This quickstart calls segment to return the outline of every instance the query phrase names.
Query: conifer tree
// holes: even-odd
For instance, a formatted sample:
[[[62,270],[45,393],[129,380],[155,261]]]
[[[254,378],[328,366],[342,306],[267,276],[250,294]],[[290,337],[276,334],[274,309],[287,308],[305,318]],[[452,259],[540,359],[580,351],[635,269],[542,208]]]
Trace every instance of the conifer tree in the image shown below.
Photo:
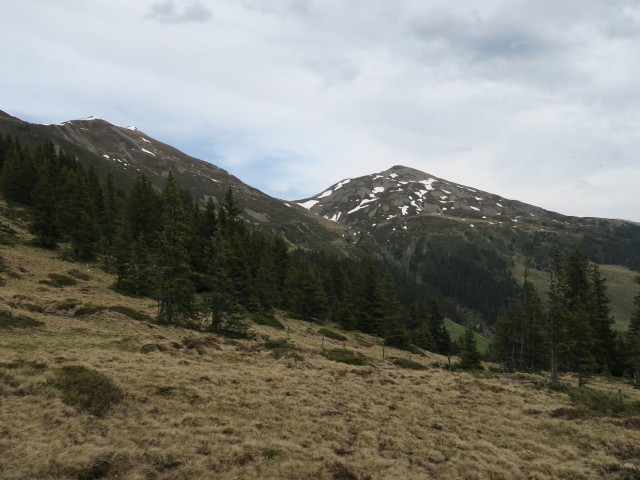
[[[591,325],[594,336],[594,356],[600,372],[610,372],[617,362],[616,359],[616,341],[615,334],[612,329],[614,323],[614,319],[611,314],[611,309],[609,300],[606,293],[606,283],[602,276],[599,268],[596,264],[592,264],[589,272],[591,287],[591,300],[589,309],[591,321]]]
[[[40,246],[51,249],[56,247],[63,237],[58,221],[58,202],[56,191],[57,174],[54,159],[49,158],[45,158],[40,166],[38,174],[38,181],[32,193],[34,208],[33,222],[30,227],[30,231],[35,235],[35,243]]]
[[[14,140],[7,150],[0,175],[0,190],[4,195],[7,200],[15,201],[27,205],[32,205],[32,192],[36,185],[38,180],[37,171],[34,162],[32,152],[22,148],[18,141]]]
[[[626,352],[634,382],[637,383],[640,379],[640,292],[634,297],[634,303],[635,309],[631,317],[627,333],[626,344]],[[636,276],[635,280],[640,286],[640,276]]]
[[[185,246],[188,240],[184,233],[187,229],[182,201],[174,178],[171,173],[167,180],[162,196],[163,202],[162,229],[158,258],[158,287],[157,292],[159,321],[166,324],[188,323],[197,318],[199,312],[195,300],[195,288],[191,279],[192,275],[188,253]]]
[[[483,369],[481,362],[481,355],[477,348],[475,334],[472,323],[468,323],[466,327],[463,335],[461,339],[460,353],[459,354],[460,360],[457,366],[464,370],[479,370]]]

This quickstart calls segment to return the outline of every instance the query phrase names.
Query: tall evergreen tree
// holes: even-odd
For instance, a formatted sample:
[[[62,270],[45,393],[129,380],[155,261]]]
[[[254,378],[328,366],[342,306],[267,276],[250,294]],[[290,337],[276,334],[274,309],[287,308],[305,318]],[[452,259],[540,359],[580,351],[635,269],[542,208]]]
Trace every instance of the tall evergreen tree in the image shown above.
[[[162,229],[158,258],[158,287],[157,292],[159,321],[166,324],[188,323],[197,318],[199,312],[195,300],[195,288],[191,278],[193,274],[189,261],[189,256],[185,246],[188,241],[184,232],[189,229],[185,221],[185,214],[177,185],[172,174],[170,174],[165,185],[162,196],[163,202]]]
[[[640,292],[634,297],[634,304],[635,308],[631,317],[627,333],[626,344],[626,351],[632,376],[635,384],[640,380]],[[636,276],[635,280],[640,286],[640,276]]]
[[[15,201],[27,205],[32,205],[32,192],[36,185],[38,180],[37,171],[34,162],[32,152],[22,148],[18,141],[14,140],[7,150],[5,156],[2,168],[0,172],[0,192],[2,192],[7,200]]]
[[[459,354],[460,360],[457,366],[464,370],[479,370],[483,369],[481,362],[481,355],[477,348],[477,344],[474,331],[473,324],[469,323],[466,327],[463,335],[461,339],[460,352]]]

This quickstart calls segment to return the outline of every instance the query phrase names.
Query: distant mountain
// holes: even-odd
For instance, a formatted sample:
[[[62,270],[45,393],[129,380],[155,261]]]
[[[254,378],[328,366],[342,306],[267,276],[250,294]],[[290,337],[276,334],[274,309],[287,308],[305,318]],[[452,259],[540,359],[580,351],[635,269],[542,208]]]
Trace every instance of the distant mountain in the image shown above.
[[[228,187],[232,188],[247,220],[269,230],[282,234],[290,243],[317,248],[339,244],[343,237],[342,228],[331,222],[324,222],[297,205],[274,198],[246,184],[225,170],[205,161],[194,158],[170,146],[147,135],[135,127],[123,127],[95,117],[48,125],[31,124],[0,111],[0,131],[17,136],[26,144],[37,145],[48,140],[68,152],[73,153],[86,165],[92,167],[103,178],[110,172],[116,184],[126,189],[134,183],[136,177],[143,174],[160,189],[170,171],[182,187],[190,190],[195,200],[203,204],[211,197],[216,203],[222,202]]]
[[[353,179],[347,179],[335,184],[316,196],[297,201],[298,204],[328,219],[348,225],[373,224],[379,225],[397,218],[402,218],[425,214],[440,215],[459,218],[469,217],[480,220],[512,221],[516,223],[521,216],[526,215],[558,219],[560,216],[537,207],[448,181],[415,169],[403,166],[395,166],[385,171]]]
[[[323,218],[345,226],[352,241],[362,249],[372,252],[380,252],[414,274],[418,281],[457,301],[461,306],[482,314],[485,319],[494,318],[500,305],[499,299],[504,299],[513,293],[515,267],[525,265],[542,270],[547,268],[556,248],[565,249],[582,248],[596,263],[621,265],[634,270],[640,270],[640,226],[633,222],[606,219],[570,217],[454,182],[405,166],[394,166],[388,170],[338,182],[315,196],[295,201],[301,206]]]

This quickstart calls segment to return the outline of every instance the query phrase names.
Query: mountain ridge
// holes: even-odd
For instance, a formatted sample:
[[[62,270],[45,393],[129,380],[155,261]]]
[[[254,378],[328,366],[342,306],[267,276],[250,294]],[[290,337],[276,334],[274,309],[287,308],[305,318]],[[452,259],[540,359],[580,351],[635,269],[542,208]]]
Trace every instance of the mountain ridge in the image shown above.
[[[76,155],[79,160],[102,175],[112,174],[125,187],[130,186],[138,175],[144,174],[158,188],[162,187],[170,170],[181,186],[189,190],[201,205],[209,198],[220,204],[228,187],[232,188],[246,219],[259,227],[281,235],[293,246],[324,250],[328,249],[362,257],[368,255],[387,260],[411,275],[435,297],[452,299],[468,311],[478,311],[485,320],[495,316],[497,305],[513,292],[515,266],[526,264],[544,271],[556,248],[567,249],[582,248],[595,263],[619,265],[640,271],[640,225],[626,220],[568,216],[438,177],[411,167],[395,165],[386,170],[337,182],[314,196],[292,201],[274,198],[247,184],[220,167],[193,157],[147,135],[136,127],[123,127],[95,117],[47,125],[32,124],[0,111],[0,132],[9,133],[32,145],[51,140],[57,147]],[[488,294],[497,297],[490,307],[485,300]],[[477,286],[481,281],[484,291]]]

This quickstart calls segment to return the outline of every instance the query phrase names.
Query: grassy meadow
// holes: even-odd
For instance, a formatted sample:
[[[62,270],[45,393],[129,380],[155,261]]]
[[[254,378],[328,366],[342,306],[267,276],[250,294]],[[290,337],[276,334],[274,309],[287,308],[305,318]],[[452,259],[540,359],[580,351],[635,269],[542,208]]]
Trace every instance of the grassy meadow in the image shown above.
[[[551,390],[542,385],[543,375],[507,374],[488,369],[475,373],[447,371],[446,358],[426,352],[423,356],[386,348],[383,360],[380,339],[277,315],[285,329],[253,324],[250,339],[230,339],[198,331],[154,324],[155,305],[149,300],[122,296],[109,289],[114,278],[97,267],[66,262],[58,253],[35,249],[21,242],[19,231],[14,241],[1,245],[0,330],[0,479],[165,479],[321,479],[325,480],[376,479],[640,479],[640,391],[623,381],[593,378],[585,389]],[[576,385],[576,377],[564,376],[566,384]],[[336,336],[320,332],[328,327]]]

